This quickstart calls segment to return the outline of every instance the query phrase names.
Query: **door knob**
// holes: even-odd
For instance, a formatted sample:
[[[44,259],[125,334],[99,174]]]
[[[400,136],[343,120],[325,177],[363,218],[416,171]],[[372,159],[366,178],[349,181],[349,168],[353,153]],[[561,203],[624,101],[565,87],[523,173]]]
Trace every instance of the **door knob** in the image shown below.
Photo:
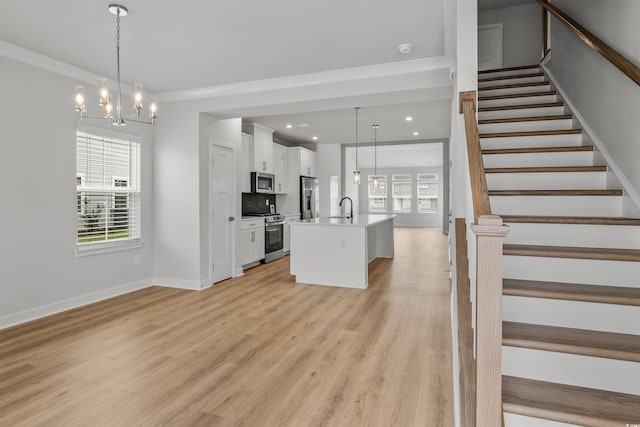
[[[229,218],[228,216],[228,221],[231,222],[235,221],[235,217],[231,216]]]

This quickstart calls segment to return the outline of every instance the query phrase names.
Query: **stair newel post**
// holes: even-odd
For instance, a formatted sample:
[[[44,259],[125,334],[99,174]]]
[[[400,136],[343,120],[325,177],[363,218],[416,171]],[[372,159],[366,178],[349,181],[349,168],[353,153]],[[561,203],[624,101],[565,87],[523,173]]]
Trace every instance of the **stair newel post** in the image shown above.
[[[499,216],[491,215],[481,215],[472,227],[477,239],[476,333],[476,360],[477,368],[476,403],[476,426],[500,426],[502,422],[502,368],[501,364],[502,330],[502,270],[503,240],[509,231],[509,227],[505,225]]]

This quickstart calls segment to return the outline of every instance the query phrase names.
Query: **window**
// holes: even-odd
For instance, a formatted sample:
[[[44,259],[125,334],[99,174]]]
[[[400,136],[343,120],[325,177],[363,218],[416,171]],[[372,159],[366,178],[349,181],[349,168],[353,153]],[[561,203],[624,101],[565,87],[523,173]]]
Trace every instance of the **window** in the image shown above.
[[[77,247],[78,251],[117,246],[124,244],[138,243],[140,238],[140,143],[120,137],[109,137],[83,131],[77,131],[76,170],[77,209]]]
[[[392,186],[393,208],[393,212],[411,212],[412,206],[411,207],[412,197],[412,176],[409,174],[392,174]]]
[[[436,212],[438,208],[437,204],[438,200],[438,174],[417,174],[417,184],[418,212],[425,213],[432,212]]]
[[[387,212],[387,175],[378,175],[378,182],[377,187],[373,181],[374,175],[368,175],[368,190],[369,212]]]

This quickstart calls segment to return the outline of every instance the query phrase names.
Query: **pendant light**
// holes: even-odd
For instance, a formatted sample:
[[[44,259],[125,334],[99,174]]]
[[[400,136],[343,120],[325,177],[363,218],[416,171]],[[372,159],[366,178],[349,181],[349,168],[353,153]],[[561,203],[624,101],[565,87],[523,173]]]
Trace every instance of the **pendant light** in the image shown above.
[[[373,180],[374,188],[378,188],[378,181],[379,181],[377,173],[377,131],[379,127],[379,125],[377,124],[373,124],[372,127],[374,130],[374,175]]]
[[[355,169],[353,173],[354,179],[354,183],[358,185],[360,184],[360,171],[358,168],[358,114],[360,107],[354,107],[355,111],[355,125],[356,123],[355,130]]]
[[[127,121],[148,124],[154,124],[157,117],[157,105],[154,99],[150,104],[148,120],[141,119],[142,101],[142,85],[138,83],[134,84],[133,108],[135,111],[135,116],[131,117],[123,117],[122,112],[120,71],[120,18],[127,15],[128,11],[125,6],[118,4],[109,4],[108,8],[109,12],[116,16],[116,40],[117,90],[115,112],[106,79],[100,78],[98,84],[98,93],[99,97],[98,104],[103,110],[103,118],[106,119],[108,124],[116,126],[125,126]],[[75,109],[80,115],[80,119],[87,118],[97,119],[99,117],[92,117],[82,114],[86,111],[84,87],[78,84],[75,89]]]

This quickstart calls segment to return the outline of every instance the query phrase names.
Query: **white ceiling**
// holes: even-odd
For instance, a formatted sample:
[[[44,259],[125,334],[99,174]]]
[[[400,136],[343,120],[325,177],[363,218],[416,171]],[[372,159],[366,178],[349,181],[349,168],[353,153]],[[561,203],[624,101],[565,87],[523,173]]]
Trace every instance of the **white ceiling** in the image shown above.
[[[377,146],[377,168],[391,168],[437,166],[442,166],[443,162],[443,148],[442,143],[427,143],[423,144],[406,144]],[[358,165],[359,169],[368,168],[374,168],[374,148],[369,146],[367,147],[359,147],[358,152]],[[349,155],[353,155],[353,149],[349,148]]]
[[[528,3],[534,3],[536,0],[478,0],[478,10],[485,10],[501,8],[513,6],[520,5]]]
[[[145,90],[161,96],[165,93],[280,77],[440,56],[444,55],[445,0],[122,0],[130,12],[121,22],[121,69],[123,83],[142,82]],[[443,87],[447,91],[414,91],[410,93],[361,94],[360,99],[336,99],[333,106],[322,104],[302,108],[270,106],[263,111],[245,110],[225,111],[275,129],[278,136],[293,140],[312,142],[311,137],[316,134],[321,142],[353,142],[353,115],[349,107],[362,104],[361,127],[370,127],[372,120],[380,123],[380,141],[415,139],[411,132],[417,130],[422,138],[441,138],[449,135],[451,90]],[[0,39],[113,80],[116,76],[115,55],[115,17],[107,11],[108,0],[0,0]],[[401,55],[396,48],[399,43],[412,43],[415,49],[408,55]],[[307,122],[310,128],[285,129],[283,124]],[[372,140],[373,136],[362,130],[361,140]],[[413,115],[414,122],[407,125],[403,120],[406,115]]]

